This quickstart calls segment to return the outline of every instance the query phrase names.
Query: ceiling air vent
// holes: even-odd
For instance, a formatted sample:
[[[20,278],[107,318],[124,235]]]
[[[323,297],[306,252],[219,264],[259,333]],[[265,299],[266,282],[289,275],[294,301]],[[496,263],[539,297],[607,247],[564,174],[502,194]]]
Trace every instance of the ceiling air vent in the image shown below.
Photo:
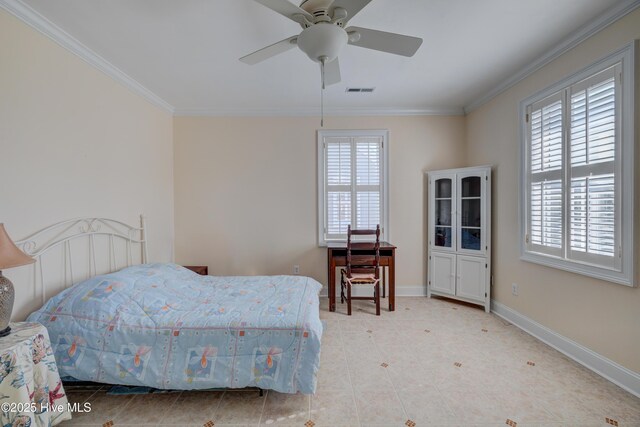
[[[375,88],[347,88],[346,91],[348,93],[370,93],[374,92]]]

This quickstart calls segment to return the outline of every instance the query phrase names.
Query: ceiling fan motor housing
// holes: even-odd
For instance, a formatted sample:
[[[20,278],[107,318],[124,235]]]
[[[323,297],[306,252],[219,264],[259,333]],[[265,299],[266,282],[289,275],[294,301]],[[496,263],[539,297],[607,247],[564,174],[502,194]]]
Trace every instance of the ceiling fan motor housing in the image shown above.
[[[297,40],[298,47],[312,60],[316,62],[331,62],[337,57],[340,51],[348,42],[348,34],[342,27],[328,23],[319,23],[302,31]]]
[[[331,5],[333,4],[334,0],[303,0],[300,5],[300,8],[306,11],[312,15],[317,16],[326,15]]]

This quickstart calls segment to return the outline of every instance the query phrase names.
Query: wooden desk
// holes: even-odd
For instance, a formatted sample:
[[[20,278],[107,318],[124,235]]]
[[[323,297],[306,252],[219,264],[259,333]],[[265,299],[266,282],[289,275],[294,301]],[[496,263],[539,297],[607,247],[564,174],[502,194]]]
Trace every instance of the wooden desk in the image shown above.
[[[328,283],[329,303],[330,311],[335,311],[336,305],[336,267],[346,266],[346,242],[341,242],[337,243],[328,243]],[[380,242],[380,266],[388,268],[389,276],[389,311],[395,311],[395,246],[387,242]],[[373,247],[373,243],[358,243],[352,244],[352,256],[356,257],[359,255],[374,255]]]
[[[208,266],[183,266],[186,268],[200,275],[208,275]]]

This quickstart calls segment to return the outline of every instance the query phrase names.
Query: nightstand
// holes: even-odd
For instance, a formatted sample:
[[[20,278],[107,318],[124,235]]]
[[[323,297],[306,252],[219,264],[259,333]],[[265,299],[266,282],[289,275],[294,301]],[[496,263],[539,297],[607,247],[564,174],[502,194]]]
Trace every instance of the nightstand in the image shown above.
[[[203,275],[208,275],[208,266],[183,266],[186,268],[193,271],[198,274]]]
[[[0,399],[0,405],[2,409],[0,416],[3,425],[12,425],[53,426],[65,420],[71,419],[67,398],[58,371],[46,328],[38,323],[19,322],[10,324],[12,329],[10,334],[0,339]]]

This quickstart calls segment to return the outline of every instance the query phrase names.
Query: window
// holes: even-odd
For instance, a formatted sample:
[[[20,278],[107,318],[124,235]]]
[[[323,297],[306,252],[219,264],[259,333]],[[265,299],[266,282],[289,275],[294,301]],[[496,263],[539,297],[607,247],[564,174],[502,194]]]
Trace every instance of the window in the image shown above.
[[[388,195],[387,174],[388,132],[377,130],[349,131],[318,131],[319,242],[322,246],[330,241],[346,241],[347,228],[350,223],[353,229],[373,229],[380,223],[381,231],[381,238],[388,238]]]
[[[633,284],[633,218],[634,98],[633,44],[609,57],[521,103],[523,121],[521,210],[522,244],[522,259],[629,285]]]

